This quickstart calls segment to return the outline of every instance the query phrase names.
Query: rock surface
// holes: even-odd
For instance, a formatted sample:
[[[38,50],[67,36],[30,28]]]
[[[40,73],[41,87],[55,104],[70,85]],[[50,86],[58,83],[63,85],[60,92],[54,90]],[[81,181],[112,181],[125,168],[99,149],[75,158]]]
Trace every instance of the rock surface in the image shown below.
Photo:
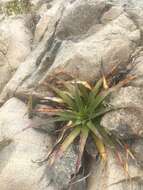
[[[130,190],[131,186],[133,190],[139,190],[143,189],[143,174],[142,170],[143,162],[142,158],[143,130],[143,63],[143,43],[142,39],[143,33],[143,0],[29,0],[32,4],[33,8],[28,14],[6,15],[0,11],[0,102],[2,106],[0,109],[0,143],[3,142],[3,138],[10,138],[14,141],[0,147],[0,190],[60,190],[64,189],[111,190]],[[71,75],[82,80],[94,81],[99,77],[101,69],[101,63],[103,64],[104,72],[107,73],[115,66],[120,65],[120,69],[130,75],[135,75],[136,79],[131,82],[129,86],[122,88],[117,92],[112,94],[110,100],[110,104],[118,109],[105,115],[102,120],[101,124],[111,132],[112,132],[122,139],[132,141],[131,145],[131,149],[137,159],[136,163],[129,161],[129,172],[132,179],[132,183],[126,182],[126,176],[123,170],[119,165],[116,158],[109,151],[108,160],[106,167],[97,161],[93,161],[91,165],[91,173],[88,178],[79,179],[80,183],[76,182],[72,188],[68,186],[75,169],[77,154],[73,148],[69,149],[62,159],[58,161],[50,171],[46,164],[41,166],[31,161],[38,159],[47,155],[48,148],[52,146],[53,142],[50,135],[55,129],[53,124],[47,119],[36,117],[31,121],[26,117],[27,107],[19,98],[23,100],[23,96],[28,96],[37,92],[38,96],[48,95],[46,86],[46,82],[51,82],[52,77],[58,76],[65,79]],[[88,148],[88,144],[87,149],[88,153],[92,152],[94,159],[97,158],[97,152]],[[28,125],[33,125],[36,129],[28,129],[21,132]],[[9,1],[0,0],[0,6],[5,4]],[[14,96],[17,98],[10,98]],[[87,180],[87,187],[85,183]]]
[[[142,167],[143,167],[143,140],[141,137],[140,139],[136,139],[134,143],[133,143],[131,148],[134,153],[135,156],[139,165]]]
[[[31,39],[32,39],[30,30],[26,27],[26,18],[24,18],[20,17],[15,19],[9,18],[5,19],[5,20],[0,22],[0,69],[0,92],[12,76],[18,67],[25,59],[27,57],[31,50]]]
[[[55,163],[51,169],[47,173],[48,176],[51,176],[51,178],[56,187],[56,189],[58,189],[60,190],[69,188],[69,185],[71,181],[72,176],[74,175],[76,170],[76,166],[77,158],[78,158],[77,153],[74,149],[74,146],[71,146],[66,152],[62,158],[60,159],[57,158],[56,162]]]
[[[32,129],[28,129],[23,131],[23,129],[27,127],[31,122],[27,117],[26,112],[27,114],[27,108],[25,104],[16,98],[12,98],[6,102],[0,110],[0,138],[8,138],[12,139],[12,142],[0,152],[0,188],[3,190],[27,190],[31,189],[36,190],[54,190],[49,184],[51,180],[47,178],[49,177],[43,178],[44,171],[45,173],[46,166],[39,167],[37,163],[31,162],[40,158],[40,159],[44,157],[47,153],[47,148],[51,143],[51,139],[48,135],[44,133],[40,133]]]
[[[129,168],[130,177],[127,177],[127,173],[125,171],[119,163],[118,159],[114,156],[113,156],[111,152],[108,152],[108,160],[106,164],[101,162],[102,163],[96,163],[94,159],[92,162],[91,167],[92,174],[90,179],[89,180],[88,185],[88,189],[91,190],[115,190],[120,189],[118,190],[130,189],[130,188],[134,190],[138,189],[141,190],[143,187],[143,173],[142,169],[137,166],[131,162],[128,166]]]
[[[143,113],[143,106],[142,108],[143,102],[143,95],[142,88],[136,87],[126,87],[120,89],[119,92],[114,93],[111,97],[110,103],[113,107],[117,108],[117,110],[107,114],[103,117],[101,124],[106,128],[115,133],[118,137],[123,138],[129,138],[135,136],[139,136],[139,137],[143,136],[143,124],[142,126],[143,120],[142,121]],[[122,108],[120,109],[118,111],[118,108]]]

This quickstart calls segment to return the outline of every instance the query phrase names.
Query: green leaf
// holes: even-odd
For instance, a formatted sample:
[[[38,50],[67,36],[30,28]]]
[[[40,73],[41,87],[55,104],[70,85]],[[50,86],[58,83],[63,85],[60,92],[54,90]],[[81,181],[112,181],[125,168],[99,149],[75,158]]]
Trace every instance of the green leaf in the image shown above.
[[[77,109],[77,111],[81,111],[83,109],[84,103],[82,100],[82,98],[81,98],[79,89],[78,84],[75,84],[75,94],[74,98]]]
[[[50,122],[63,122],[61,121],[65,122],[63,121],[69,121],[69,118],[66,118],[58,116],[57,117],[53,117]],[[48,122],[49,122],[49,121],[48,120]]]
[[[100,88],[101,88],[103,83],[103,79],[101,79],[103,78],[99,79],[92,90],[92,92],[94,95],[95,97],[97,95],[100,90]]]
[[[79,153],[77,162],[76,167],[76,171],[78,172],[80,168],[81,162],[82,157],[86,143],[89,133],[89,129],[85,126],[84,128],[84,125],[81,129],[80,139],[79,146]]]
[[[100,90],[102,86],[103,80],[101,79],[98,81],[97,82],[91,91],[89,95],[88,102],[89,108],[92,107],[92,104],[95,98],[100,91]]]
[[[103,142],[104,140],[104,145],[105,143],[108,147],[109,144],[110,148],[114,149],[115,145],[113,141],[112,140],[111,136],[109,134],[105,129],[105,128],[100,125],[100,118],[95,120],[94,119],[94,124],[92,125],[96,126],[96,129],[102,138]]]
[[[82,97],[85,102],[85,105],[87,103],[89,95],[89,89],[87,88],[82,84],[78,84],[78,85],[80,92],[80,93]]]
[[[73,123],[74,126],[77,126],[82,124],[82,121],[80,120],[75,120]]]
[[[101,104],[102,104],[102,103],[105,99],[108,95],[109,97],[110,91],[104,91],[104,93],[96,96],[96,97],[92,103],[92,106],[89,107],[89,111],[91,115],[93,111]]]
[[[60,155],[64,153],[63,152],[67,151],[66,150],[72,143],[75,139],[80,133],[81,130],[80,127],[75,127],[77,128],[74,128],[70,134],[69,134],[61,145],[60,148]]]
[[[102,137],[96,128],[94,124],[90,121],[87,123],[88,128],[97,136],[100,138],[102,138]]]
[[[55,115],[59,116],[62,120],[63,119],[70,121],[71,120],[76,120],[77,116],[71,111],[63,111],[59,112],[55,112],[57,113]]]
[[[89,118],[91,119],[94,119],[103,115],[113,110],[112,108],[108,108],[102,107],[98,112],[98,109],[96,113],[95,111],[92,115],[91,113]]]
[[[105,161],[107,160],[107,156],[105,146],[102,140],[97,136],[93,133],[92,136],[96,145],[98,151],[102,159]]]
[[[75,105],[73,100],[71,96],[69,96],[68,92],[64,91],[61,90],[55,87],[48,84],[48,87],[52,89],[52,91],[56,93],[63,101],[63,102],[69,106],[70,107],[74,107],[74,105]]]
[[[114,143],[114,142],[111,137],[104,128],[105,127],[99,126],[97,126],[97,129],[102,137],[103,137],[104,143],[107,145],[105,146],[110,146],[110,148],[114,150],[116,146]]]
[[[32,95],[29,95],[27,104],[28,112],[28,117],[31,118],[33,117],[33,110],[38,102],[38,99],[36,98],[31,94]]]

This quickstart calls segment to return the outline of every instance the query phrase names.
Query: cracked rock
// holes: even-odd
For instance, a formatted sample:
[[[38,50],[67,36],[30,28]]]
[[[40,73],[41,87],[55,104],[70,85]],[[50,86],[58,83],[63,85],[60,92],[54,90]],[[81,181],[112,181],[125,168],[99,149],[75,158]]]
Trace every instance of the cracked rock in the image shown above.
[[[141,88],[135,87],[126,87],[120,89],[119,92],[115,92],[111,97],[110,100],[110,104],[115,108],[117,108],[117,110],[112,112],[107,113],[103,118],[101,124],[102,125],[110,131],[111,131],[120,138],[126,139],[132,136],[143,136],[143,124],[142,126],[143,120],[142,121],[143,113],[143,106],[142,108],[143,102],[143,93]],[[118,109],[121,108],[123,109]]]

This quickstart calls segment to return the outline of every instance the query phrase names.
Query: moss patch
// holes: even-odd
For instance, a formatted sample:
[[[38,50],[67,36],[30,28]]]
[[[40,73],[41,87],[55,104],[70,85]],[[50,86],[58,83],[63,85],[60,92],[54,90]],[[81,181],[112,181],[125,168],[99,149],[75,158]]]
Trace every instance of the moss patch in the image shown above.
[[[32,8],[32,6],[30,2],[28,1],[30,0],[15,0],[8,2],[3,6],[1,6],[1,12],[2,12],[7,15],[9,16],[11,15],[26,14],[30,12]]]

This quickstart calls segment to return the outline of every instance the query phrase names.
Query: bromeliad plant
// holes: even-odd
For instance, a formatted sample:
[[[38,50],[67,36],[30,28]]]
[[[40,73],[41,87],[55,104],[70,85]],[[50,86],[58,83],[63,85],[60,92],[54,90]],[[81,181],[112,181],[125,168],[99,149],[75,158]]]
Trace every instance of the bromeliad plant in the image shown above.
[[[106,161],[107,157],[106,148],[109,147],[116,152],[116,146],[124,147],[121,142],[110,133],[107,129],[103,128],[100,124],[101,119],[104,114],[114,109],[107,105],[106,101],[111,92],[131,80],[132,78],[123,80],[115,86],[110,88],[109,79],[107,85],[107,81],[103,75],[101,79],[97,81],[95,85],[91,85],[84,81],[74,80],[66,82],[61,82],[60,85],[62,84],[62,89],[49,84],[48,86],[55,95],[55,97],[45,97],[44,100],[49,102],[49,105],[44,107],[45,108],[40,108],[34,111],[40,112],[47,113],[53,116],[54,122],[61,122],[62,125],[60,137],[50,153],[49,154],[47,159],[49,159],[51,164],[54,163],[56,158],[60,158],[63,154],[73,142],[77,139],[79,143],[79,153],[77,163],[77,173],[81,165],[81,161],[82,157],[88,137],[91,136],[93,140],[102,159]],[[128,151],[131,156],[133,155]]]

